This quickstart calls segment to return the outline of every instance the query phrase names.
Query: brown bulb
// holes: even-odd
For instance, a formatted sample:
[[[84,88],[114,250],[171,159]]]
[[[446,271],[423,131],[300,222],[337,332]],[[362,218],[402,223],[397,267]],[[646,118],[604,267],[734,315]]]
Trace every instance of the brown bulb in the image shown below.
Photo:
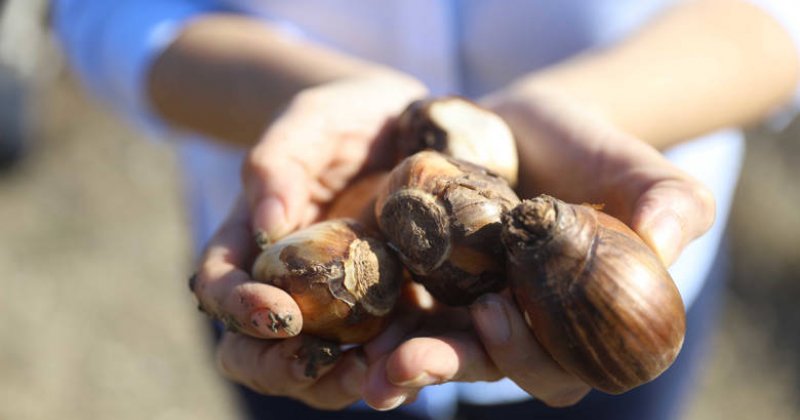
[[[469,100],[458,96],[444,96],[446,97],[424,99],[412,102],[400,116],[396,125],[395,138],[398,150],[398,161],[419,151],[432,150],[482,166],[506,179],[512,187],[517,182],[518,162],[515,140],[510,129],[501,117]]]
[[[377,232],[378,230],[374,209],[376,196],[383,187],[388,178],[389,172],[383,171],[363,176],[349,185],[338,194],[327,210],[325,217],[327,219],[344,218],[354,218],[369,229]]]
[[[563,368],[595,388],[608,393],[619,394],[654,379],[670,366],[680,350],[685,332],[685,311],[680,295],[668,272],[657,257],[635,233],[620,221],[587,205],[572,205],[548,196],[541,196],[523,202],[504,217],[503,241],[508,253],[510,286],[526,321],[540,343]]]
[[[252,277],[257,281],[274,285],[288,292],[299,306],[303,317],[303,332],[317,337],[342,343],[363,343],[376,336],[382,329],[399,296],[402,277],[402,265],[383,243],[372,236],[357,222],[351,219],[336,219],[318,223],[289,235],[266,248],[255,261]]]
[[[519,199],[503,179],[475,165],[428,151],[418,153],[401,162],[391,173],[385,189],[378,195],[375,210],[379,226],[392,248],[396,250],[416,281],[421,282],[438,301],[449,305],[467,305],[483,293],[500,290],[505,284],[504,250],[500,239],[501,215],[517,204]]]

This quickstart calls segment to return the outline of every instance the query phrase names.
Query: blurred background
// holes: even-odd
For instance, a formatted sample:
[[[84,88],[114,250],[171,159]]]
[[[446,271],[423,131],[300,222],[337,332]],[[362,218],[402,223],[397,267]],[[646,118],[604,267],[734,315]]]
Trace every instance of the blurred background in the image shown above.
[[[0,311],[0,419],[221,419],[235,416],[233,396],[215,373],[202,321],[185,286],[191,267],[187,222],[183,217],[179,177],[169,145],[148,142],[86,96],[72,78],[44,30],[44,2],[40,0],[1,1],[0,36]],[[749,131],[748,154],[729,228],[731,258],[725,308],[698,385],[699,392],[687,411],[687,419],[800,419],[800,309],[800,120],[781,132],[758,127]]]

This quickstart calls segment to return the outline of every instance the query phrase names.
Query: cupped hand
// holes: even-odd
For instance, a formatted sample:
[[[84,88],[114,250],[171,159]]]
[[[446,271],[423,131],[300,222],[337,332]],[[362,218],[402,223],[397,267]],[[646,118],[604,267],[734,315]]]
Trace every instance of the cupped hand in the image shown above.
[[[274,240],[319,218],[325,207],[357,174],[376,168],[389,169],[394,158],[394,150],[386,135],[390,123],[411,101],[425,95],[425,88],[414,80],[403,76],[391,74],[347,79],[311,88],[298,94],[278,119],[270,125],[262,139],[250,150],[243,166],[243,183],[247,199],[253,214],[253,229],[268,240]]]
[[[495,110],[509,123],[516,136],[520,158],[520,196],[524,198],[546,193],[568,202],[597,204],[602,206],[604,212],[611,214],[633,228],[657,254],[666,266],[671,265],[686,245],[707,231],[713,223],[715,216],[715,204],[711,191],[671,163],[655,148],[615,127],[598,112],[566,96],[553,91],[542,91],[524,94],[509,93],[496,95],[486,99],[486,105]]]
[[[299,93],[280,116],[269,127],[259,142],[249,151],[242,170],[244,194],[209,244],[190,285],[198,300],[200,308],[225,324],[227,330],[218,347],[219,366],[223,373],[233,380],[265,394],[293,397],[317,408],[333,409],[343,407],[358,400],[366,368],[366,360],[360,349],[352,349],[344,353],[333,363],[322,363],[314,378],[307,375],[306,337],[299,335],[303,322],[298,306],[287,293],[270,285],[254,282],[249,274],[252,263],[259,250],[254,239],[254,232],[263,241],[275,240],[316,220],[332,198],[356,176],[371,169],[388,168],[394,155],[385,140],[385,128],[411,101],[425,94],[425,88],[413,79],[397,74],[374,74],[316,86]]]
[[[668,266],[675,260],[686,245],[709,229],[714,220],[715,208],[713,197],[707,189],[668,161],[656,150],[644,142],[625,133],[605,120],[599,113],[555,92],[525,93],[505,92],[487,98],[484,103],[499,114],[509,123],[517,139],[520,158],[520,196],[525,199],[545,192],[568,202],[601,204],[604,210],[632,227]],[[590,390],[589,386],[562,368],[544,351],[526,325],[512,299],[504,295],[490,294],[480,298],[469,308],[474,333],[457,332],[398,340],[398,346],[370,365],[369,386],[365,387],[365,399],[374,407],[387,408],[413,397],[423,386],[448,381],[489,381],[506,376],[533,396],[552,406],[571,405],[581,400]]]
[[[421,390],[428,386],[451,382],[497,381],[507,376],[524,390],[551,406],[566,406],[574,404],[587,394],[590,388],[574,376],[563,370],[546,352],[535,339],[512,300],[507,294],[488,294],[481,297],[469,308],[449,308],[439,307],[426,313],[410,310],[411,314],[396,322],[375,340],[364,347],[369,365],[369,370],[362,389],[364,401],[375,409],[388,410],[413,401]]]
[[[341,409],[363,398],[376,409],[389,409],[411,400],[421,388],[434,382],[500,379],[500,374],[486,353],[474,332],[466,309],[441,307],[419,284],[408,283],[395,317],[383,333],[365,345],[349,349],[334,360],[321,361],[315,376],[308,376],[309,337],[298,333],[302,328],[302,317],[296,304],[286,292],[273,286],[252,281],[247,270],[259,251],[252,239],[250,210],[245,197],[240,197],[236,205],[210,242],[190,286],[198,299],[201,310],[224,323],[226,330],[217,348],[217,361],[220,371],[231,380],[266,395],[291,397],[319,409]],[[460,365],[464,360],[470,363],[469,369]]]
[[[259,251],[252,240],[250,212],[245,199],[241,197],[232,212],[209,243],[200,263],[199,271],[189,284],[198,299],[200,309],[222,322],[226,329],[217,348],[217,358],[219,369],[225,376],[258,392],[275,396],[289,396],[321,409],[336,409],[344,407],[359,399],[361,386],[366,370],[365,358],[360,350],[352,349],[332,360],[319,360],[316,375],[310,376],[306,370],[310,359],[308,337],[298,334],[302,328],[302,318],[295,302],[286,292],[273,286],[251,281],[248,268]]]

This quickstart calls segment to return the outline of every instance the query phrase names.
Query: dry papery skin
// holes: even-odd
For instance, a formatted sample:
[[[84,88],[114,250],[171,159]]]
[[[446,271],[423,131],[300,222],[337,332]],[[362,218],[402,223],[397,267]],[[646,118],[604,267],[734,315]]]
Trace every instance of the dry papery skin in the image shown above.
[[[275,285],[288,292],[298,305],[303,317],[303,333],[340,343],[363,343],[377,335],[383,328],[400,292],[402,277],[402,266],[388,248],[354,219],[335,219],[316,224],[294,233],[267,247],[256,260],[253,270],[253,278],[257,281]]]
[[[527,323],[541,344],[562,367],[595,388],[608,393],[619,394],[654,379],[671,365],[681,348],[685,332],[685,310],[676,286],[660,260],[635,233],[620,221],[587,205],[572,205],[548,196],[524,201],[504,217],[503,241],[508,252],[510,286]]]
[[[482,166],[504,178],[511,186],[516,185],[518,173],[518,159],[514,137],[510,129],[501,117],[469,100],[458,96],[446,96],[419,100],[411,103],[400,116],[396,125],[394,136],[398,152],[398,161],[420,151],[432,150]]]
[[[438,301],[450,305],[467,305],[483,293],[501,290],[505,284],[505,268],[504,251],[500,240],[501,215],[520,201],[503,179],[478,166],[431,151],[424,151],[403,160],[390,174],[389,182],[377,197],[375,211],[380,228],[392,248],[397,252],[415,280],[423,284]]]

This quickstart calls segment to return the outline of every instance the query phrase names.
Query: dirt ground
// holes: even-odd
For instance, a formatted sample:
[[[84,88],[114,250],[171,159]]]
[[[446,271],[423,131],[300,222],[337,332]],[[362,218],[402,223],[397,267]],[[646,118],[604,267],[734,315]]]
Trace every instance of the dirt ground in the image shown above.
[[[35,89],[30,105],[29,153],[19,165],[0,175],[0,307],[0,419],[224,419],[236,416],[232,395],[215,373],[199,315],[185,286],[190,264],[187,223],[183,216],[179,178],[171,150],[165,145],[145,141],[99,107],[89,102],[63,72]],[[754,131],[731,225],[732,271],[722,323],[702,375],[700,390],[687,412],[687,419],[799,419],[800,415],[800,295],[800,187],[800,124],[779,135]]]

